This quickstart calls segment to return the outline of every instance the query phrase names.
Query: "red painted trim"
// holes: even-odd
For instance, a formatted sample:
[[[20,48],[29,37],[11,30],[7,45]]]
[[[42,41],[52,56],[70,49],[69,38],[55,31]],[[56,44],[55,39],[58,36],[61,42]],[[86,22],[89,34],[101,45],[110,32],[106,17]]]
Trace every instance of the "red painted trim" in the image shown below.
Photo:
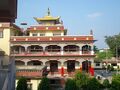
[[[45,41],[51,42],[55,42],[53,41],[57,42],[55,41],[60,42],[72,41],[76,41],[74,42],[79,41],[89,42],[93,43],[94,41],[93,36],[61,36],[49,37],[45,36],[47,37],[43,36],[45,37],[26,37],[22,36],[20,37],[12,36],[10,40],[12,42],[23,42],[21,41],[26,42],[36,42],[34,41],[38,42],[42,41],[40,42],[47,42]],[[76,39],[75,40],[75,38],[76,38]],[[38,41],[38,39],[39,39],[39,40]]]
[[[53,54],[55,55],[51,55],[39,54],[11,54],[11,56],[33,56],[42,57],[51,56],[49,57],[56,56],[70,56],[68,57],[75,56],[85,57],[89,56],[87,57],[93,57],[97,55],[89,55],[91,54],[83,55],[76,55],[78,54],[74,55],[73,54],[61,55],[57,55]]]

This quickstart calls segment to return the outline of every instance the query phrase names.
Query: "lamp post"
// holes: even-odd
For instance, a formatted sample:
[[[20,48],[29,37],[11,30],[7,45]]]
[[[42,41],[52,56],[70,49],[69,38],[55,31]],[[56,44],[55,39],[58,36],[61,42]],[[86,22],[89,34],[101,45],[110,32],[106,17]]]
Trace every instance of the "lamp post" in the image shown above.
[[[107,59],[107,48],[105,49],[106,51],[105,52],[106,56],[105,60],[106,58],[106,77],[107,75],[107,68],[108,64]]]
[[[118,54],[117,47],[117,43],[116,45],[116,62],[118,65]],[[118,74],[118,67],[117,65],[117,70],[116,74]]]
[[[118,56],[117,43],[117,38],[115,36],[115,45],[116,43],[115,47],[115,51],[116,57],[115,57],[117,65],[118,63]],[[118,74],[118,65],[117,68],[116,74]]]

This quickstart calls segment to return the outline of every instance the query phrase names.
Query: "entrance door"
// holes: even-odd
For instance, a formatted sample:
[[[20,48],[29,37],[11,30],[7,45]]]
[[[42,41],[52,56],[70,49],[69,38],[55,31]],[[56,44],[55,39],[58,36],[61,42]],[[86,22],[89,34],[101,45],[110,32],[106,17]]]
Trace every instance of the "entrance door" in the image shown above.
[[[50,61],[50,71],[53,72],[57,72],[58,70],[58,62],[56,61]]]
[[[89,68],[91,67],[91,62],[87,60],[85,61],[83,61],[82,64],[82,70],[88,72],[89,72]]]
[[[75,61],[67,61],[67,71],[70,72],[74,72],[75,70]]]

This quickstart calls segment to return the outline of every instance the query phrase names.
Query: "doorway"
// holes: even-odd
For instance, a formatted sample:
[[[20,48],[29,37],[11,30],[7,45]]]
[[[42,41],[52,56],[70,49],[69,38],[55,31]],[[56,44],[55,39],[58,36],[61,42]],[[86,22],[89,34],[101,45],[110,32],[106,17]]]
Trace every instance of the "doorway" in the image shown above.
[[[74,72],[75,70],[75,61],[74,60],[72,61],[67,61],[67,71],[70,72]]]
[[[91,68],[91,62],[87,60],[85,61],[83,61],[82,64],[82,71],[84,71],[88,73],[89,71],[90,66]]]

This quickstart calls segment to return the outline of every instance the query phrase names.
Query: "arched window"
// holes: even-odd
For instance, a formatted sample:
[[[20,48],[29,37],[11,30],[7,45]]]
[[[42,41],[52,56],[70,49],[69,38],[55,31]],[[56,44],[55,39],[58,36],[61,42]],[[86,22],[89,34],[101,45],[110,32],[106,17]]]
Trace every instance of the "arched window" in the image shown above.
[[[43,47],[38,45],[32,45],[28,47],[28,51],[33,53],[38,52],[42,52],[43,51]]]
[[[37,60],[33,60],[35,61],[30,61],[26,64],[29,65],[34,66],[38,65],[42,65],[42,62]]]
[[[68,45],[64,47],[64,51],[67,52],[74,52],[79,51],[79,46],[75,45]]]
[[[12,46],[11,49],[11,53],[16,54],[22,53],[25,52],[25,47],[21,46]]]
[[[15,61],[15,65],[25,65],[25,62],[21,61]]]
[[[84,45],[82,48],[82,54],[89,54],[91,50],[91,46],[88,45]]]
[[[46,47],[45,50],[45,51],[52,52],[60,52],[61,48],[60,46],[54,45],[50,45]]]

